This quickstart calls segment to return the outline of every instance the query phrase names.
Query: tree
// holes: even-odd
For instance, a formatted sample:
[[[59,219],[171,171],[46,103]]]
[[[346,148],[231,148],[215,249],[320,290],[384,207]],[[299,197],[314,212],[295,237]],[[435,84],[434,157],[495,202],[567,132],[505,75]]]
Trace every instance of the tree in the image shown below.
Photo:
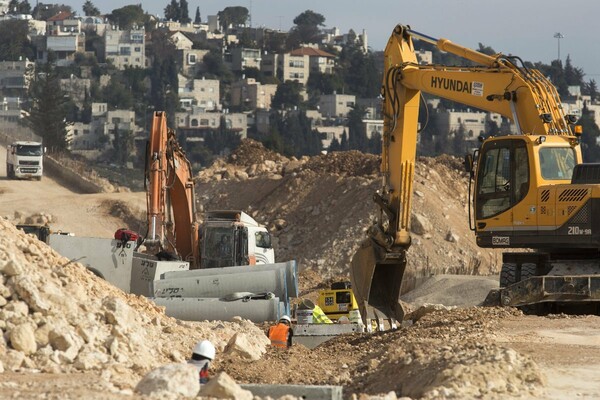
[[[593,78],[590,81],[584,84],[584,90],[590,97],[592,102],[594,102],[598,94],[598,90],[596,82]]]
[[[452,141],[452,154],[458,156],[465,154],[466,150],[465,142],[466,136],[466,127],[461,123],[458,129],[453,132]]]
[[[18,14],[19,5],[19,1],[17,0],[10,0],[8,6],[8,14],[13,15]]]
[[[26,123],[30,126],[34,133],[43,138],[45,145],[56,150],[66,150],[68,145],[67,136],[67,129],[68,123],[66,118],[67,114],[66,106],[68,101],[67,95],[60,87],[60,79],[55,69],[52,65],[52,55],[46,64],[42,65],[42,70],[31,84],[29,95],[31,104],[30,105],[29,114],[26,118]]]
[[[302,84],[295,81],[286,81],[278,86],[275,94],[272,100],[272,108],[275,109],[291,108],[295,106],[298,107],[302,104],[302,98],[301,94]]]
[[[223,57],[219,49],[212,49],[203,57],[203,62],[205,66],[206,78],[219,79],[221,83],[228,84],[232,82],[233,78],[233,74],[224,62]]]
[[[30,3],[29,4],[28,0],[24,0],[20,2],[18,8],[19,14],[31,14],[32,10]]]
[[[249,12],[246,7],[236,6],[231,7],[227,7],[223,10],[217,13],[220,23],[224,30],[228,29],[230,25],[235,27],[236,26],[245,25],[247,20],[249,16]]]
[[[37,20],[41,20],[45,21],[61,12],[73,13],[72,8],[69,6],[62,4],[44,4],[40,2],[33,8],[32,14]]]
[[[109,107],[113,109],[131,109],[134,104],[134,98],[130,90],[120,81],[116,75],[111,78],[111,79],[108,85],[105,86],[102,91],[102,97],[104,102],[108,103]]]
[[[600,135],[600,131],[594,117],[594,113],[589,110],[585,104],[582,111],[582,116],[578,123],[582,126],[583,134],[581,137],[581,143],[583,159],[587,163],[600,161],[600,147],[597,142]]]
[[[306,11],[298,15],[293,21],[295,25],[290,32],[288,39],[288,48],[293,48],[297,47],[302,43],[316,43],[320,42],[321,33],[319,28],[324,25],[325,19],[323,15],[316,13],[311,10],[306,10]]]
[[[311,72],[307,84],[307,89],[312,96],[317,96],[323,94],[331,94],[335,91],[338,92],[342,92],[344,85],[342,78],[339,73],[332,74],[317,72]]]
[[[178,68],[176,60],[176,49],[173,43],[169,39],[168,31],[156,29],[152,33],[152,46],[149,50],[153,57],[153,62],[150,73],[150,80],[151,84],[150,97],[155,110],[163,110],[167,112],[168,124],[174,126],[175,113],[179,107],[178,88]]]
[[[368,145],[368,141],[363,122],[363,120],[365,113],[365,108],[361,106],[355,105],[348,114],[348,119],[347,123],[349,135],[348,138],[348,144],[350,149],[366,152]]]
[[[348,43],[343,49],[340,55],[339,62],[340,71],[347,91],[361,97],[367,98],[379,96],[381,84],[380,72],[378,70],[378,65],[372,52],[364,53],[360,43]]]
[[[186,24],[191,22],[191,18],[189,16],[189,8],[188,1],[186,0],[180,0],[179,7],[180,11],[179,22],[182,23],[186,23]]]
[[[133,131],[129,130],[125,130],[119,129],[118,124],[115,124],[113,132],[114,138],[113,140],[114,156],[113,160],[118,164],[124,166],[127,162],[134,149],[134,138]]]
[[[107,15],[110,22],[119,26],[119,28],[124,30],[131,29],[135,25],[140,26],[145,26],[149,20],[149,17],[142,8],[140,3],[136,5],[128,5],[118,9],[113,10],[111,14]]]
[[[164,10],[164,15],[166,20],[176,21],[180,21],[181,16],[181,12],[180,5],[177,1],[178,0],[171,0],[170,4],[167,5]]]
[[[82,9],[85,16],[97,16],[101,15],[100,10],[93,4],[91,0],[86,0],[84,4],[83,5]]]
[[[201,22],[201,18],[199,5],[196,10],[195,18],[194,20],[194,24],[200,24]]]
[[[27,20],[20,20],[13,19],[0,22],[0,61],[16,61],[23,57],[33,61],[35,54],[34,49],[29,40],[28,35],[29,30]]]
[[[206,146],[213,154],[219,154],[228,153],[239,146],[241,139],[237,133],[228,128],[225,117],[221,115],[219,129],[215,131],[207,133],[204,138]]]
[[[300,26],[324,26],[325,18],[322,14],[316,13],[311,10],[307,10],[295,17],[293,23]]]
[[[487,55],[495,55],[496,53],[492,47],[483,45],[482,43],[478,43],[478,47],[477,51]]]

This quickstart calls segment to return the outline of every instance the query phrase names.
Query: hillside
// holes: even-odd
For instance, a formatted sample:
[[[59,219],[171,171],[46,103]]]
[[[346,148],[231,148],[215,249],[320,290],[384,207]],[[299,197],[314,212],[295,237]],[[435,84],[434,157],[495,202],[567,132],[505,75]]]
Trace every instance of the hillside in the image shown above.
[[[312,271],[325,278],[349,274],[348,265],[359,244],[366,238],[366,230],[375,216],[375,205],[372,201],[372,195],[380,186],[378,157],[352,151],[296,159],[285,157],[267,150],[257,142],[246,140],[227,160],[221,159],[198,174],[197,185],[198,200],[204,210],[231,208],[244,210],[269,227],[275,236],[276,258],[280,260],[297,259],[302,271]],[[418,158],[416,165],[412,221],[413,243],[409,251],[408,275],[413,277],[444,273],[483,274],[495,274],[500,270],[501,258],[499,251],[478,248],[469,227],[467,197],[468,177],[458,158],[443,156],[436,158]],[[412,286],[412,279],[407,277],[408,286]]]

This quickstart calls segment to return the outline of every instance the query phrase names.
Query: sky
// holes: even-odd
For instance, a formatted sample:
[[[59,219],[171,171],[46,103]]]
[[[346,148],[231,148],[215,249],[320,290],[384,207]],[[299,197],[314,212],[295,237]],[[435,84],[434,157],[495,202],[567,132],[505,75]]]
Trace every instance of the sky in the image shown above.
[[[293,19],[308,9],[325,16],[325,28],[338,27],[343,34],[352,29],[357,33],[366,32],[371,50],[383,50],[393,29],[397,24],[410,25],[414,30],[436,38],[445,38],[464,46],[477,49],[480,43],[506,55],[516,55],[527,61],[549,63],[559,57],[564,63],[567,56],[571,58],[572,65],[583,69],[587,80],[594,79],[600,82],[600,42],[597,29],[600,24],[600,0],[505,0],[501,1],[479,0],[414,0],[409,2],[404,0],[276,0],[188,0],[190,16],[194,19],[196,8],[200,7],[201,19],[206,22],[206,15],[214,15],[228,6],[244,6],[250,10],[252,26],[288,30],[293,26]],[[169,0],[91,0],[104,14],[128,4],[141,4],[145,11],[162,17]],[[70,6],[81,16],[84,0],[68,0],[61,2]],[[562,39],[553,38],[557,32],[562,34]]]

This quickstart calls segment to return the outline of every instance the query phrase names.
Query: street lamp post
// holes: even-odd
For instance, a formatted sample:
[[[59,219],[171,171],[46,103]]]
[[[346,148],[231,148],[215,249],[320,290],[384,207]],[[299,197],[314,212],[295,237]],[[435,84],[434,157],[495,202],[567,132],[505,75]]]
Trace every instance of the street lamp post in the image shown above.
[[[566,37],[559,32],[558,32],[554,34],[554,38],[556,38],[558,43],[558,59],[560,62],[560,39]]]

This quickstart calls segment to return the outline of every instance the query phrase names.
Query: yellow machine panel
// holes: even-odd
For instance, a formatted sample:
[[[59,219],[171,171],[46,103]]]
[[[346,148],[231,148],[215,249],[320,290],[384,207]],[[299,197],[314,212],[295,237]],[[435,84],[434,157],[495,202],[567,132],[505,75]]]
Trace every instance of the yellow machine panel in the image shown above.
[[[344,316],[348,317],[348,313],[353,310],[358,310],[358,305],[349,284],[344,283],[338,284],[333,284],[332,289],[319,292],[318,305],[331,320],[337,320]],[[337,290],[336,287],[343,287]]]

